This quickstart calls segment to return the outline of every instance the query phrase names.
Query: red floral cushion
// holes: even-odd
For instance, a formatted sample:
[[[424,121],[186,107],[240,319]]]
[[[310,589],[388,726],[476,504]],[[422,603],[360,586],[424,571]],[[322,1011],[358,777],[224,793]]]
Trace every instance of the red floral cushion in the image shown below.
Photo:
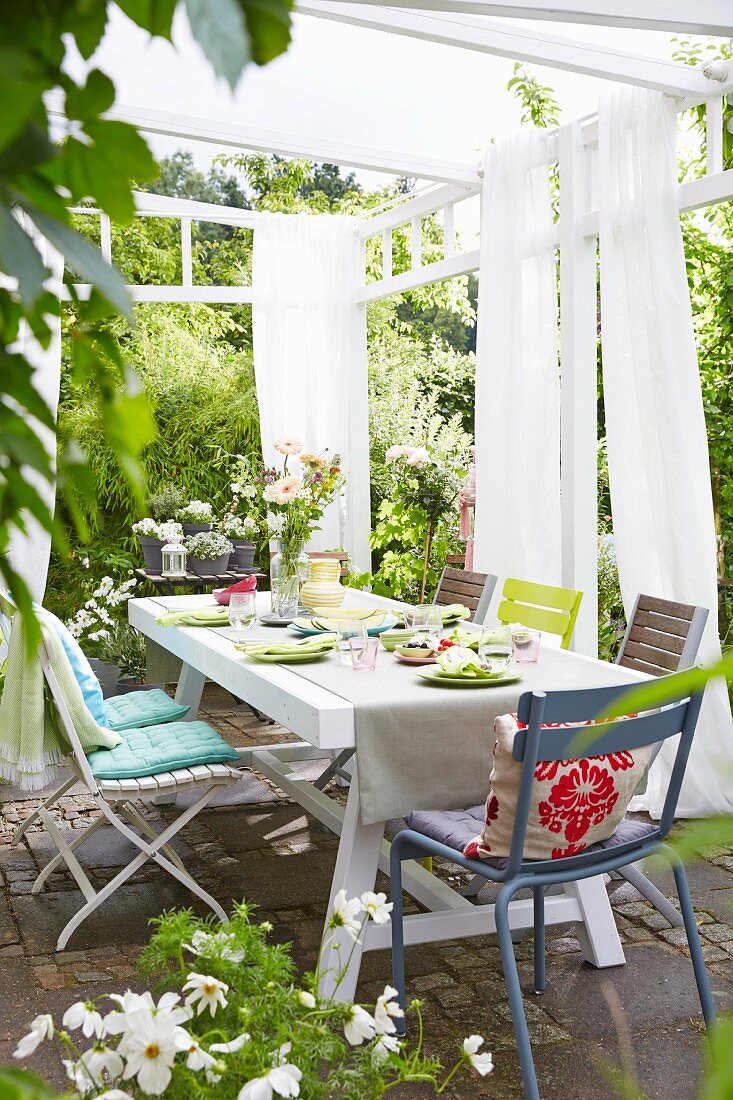
[[[606,839],[612,835],[624,817],[630,800],[643,777],[650,758],[651,746],[639,749],[586,758],[537,762],[523,857],[534,860],[557,859],[576,854],[593,844]],[[494,724],[495,735],[494,759],[482,833],[467,844],[462,853],[469,858],[484,859],[509,856],[522,767],[511,755],[516,731],[527,728],[519,723],[515,713],[498,716]],[[572,724],[547,724],[542,729],[555,729]]]

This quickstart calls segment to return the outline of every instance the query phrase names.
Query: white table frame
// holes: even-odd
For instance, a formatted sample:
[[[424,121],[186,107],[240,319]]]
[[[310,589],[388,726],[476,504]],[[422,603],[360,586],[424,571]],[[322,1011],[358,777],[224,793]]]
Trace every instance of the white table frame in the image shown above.
[[[355,746],[353,705],[282,666],[246,662],[237,654],[226,631],[203,628],[160,627],[155,621],[165,607],[201,606],[201,596],[138,598],[128,601],[129,619],[133,626],[184,662],[175,700],[190,707],[188,721],[196,717],[207,677],[296,734],[302,741],[238,750],[242,765],[264,774],[304,809],[340,837],[328,908],[329,916],[336,893],[343,888],[349,898],[374,888],[378,869],[389,872],[389,845],[384,838],[385,822],[363,825],[359,813],[358,759],[354,758],[352,780],[345,809],[290,766],[295,761],[324,758]],[[404,890],[429,911],[405,917],[406,945],[449,940],[495,932],[494,905],[476,905],[416,862],[404,866]],[[574,923],[584,960],[601,969],[626,962],[602,876],[567,885],[545,899],[546,924]],[[351,952],[349,967],[335,994],[342,1000],[354,999],[363,952],[390,948],[390,926],[368,922],[361,943],[354,945],[348,937],[332,935],[325,929],[322,962],[324,992],[333,992],[333,976]],[[509,912],[512,929],[529,931],[533,925],[532,899],[512,901]],[[394,606],[390,600],[359,592],[359,605]]]

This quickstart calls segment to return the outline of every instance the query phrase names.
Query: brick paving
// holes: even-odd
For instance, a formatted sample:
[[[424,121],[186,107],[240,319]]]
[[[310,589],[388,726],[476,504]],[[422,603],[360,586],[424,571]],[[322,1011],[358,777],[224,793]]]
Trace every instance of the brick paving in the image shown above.
[[[673,928],[626,883],[611,888],[615,915],[627,958],[626,966],[598,972],[582,962],[572,925],[548,930],[548,990],[542,998],[531,995],[531,938],[516,945],[542,1096],[548,1100],[613,1097],[608,1066],[618,1066],[626,1034],[630,1033],[638,1079],[646,1096],[666,1100],[672,1094],[692,1098],[697,1092],[701,1060],[701,1018],[683,933]],[[0,1001],[8,1010],[0,1018],[0,1063],[6,1063],[27,1022],[40,1011],[58,1014],[73,1000],[140,987],[135,964],[148,935],[148,920],[165,908],[192,904],[189,893],[150,863],[142,869],[75,934],[66,952],[55,952],[55,937],[81,901],[78,889],[66,870],[52,875],[40,895],[31,895],[32,882],[54,850],[42,826],[32,825],[19,847],[11,847],[13,832],[40,800],[0,785]],[[320,937],[338,840],[265,779],[249,777],[237,788],[233,803],[210,808],[181,832],[181,850],[194,875],[225,905],[246,896],[274,926],[277,941],[291,942],[298,967],[313,967]],[[423,999],[428,1050],[449,1064],[462,1037],[477,1030],[495,1054],[495,1073],[485,1081],[463,1081],[451,1096],[520,1097],[521,1091],[511,1023],[495,938],[477,937],[452,943],[416,946],[407,950],[408,992]],[[733,1010],[733,850],[721,848],[691,867],[690,880],[712,981],[720,1009]],[[208,685],[201,714],[235,746],[293,739],[282,727],[261,723],[222,690]],[[95,888],[107,882],[131,857],[125,841],[105,825],[81,848],[81,860]],[[73,788],[53,812],[61,828],[71,832],[86,827],[96,814],[93,802]],[[391,975],[388,952],[366,954],[358,996],[372,1002]],[[28,1064],[64,1086],[53,1050],[45,1045]],[[673,897],[669,872],[650,873],[664,892]],[[465,880],[453,865],[437,867],[456,886]],[[167,820],[166,808],[146,808],[154,826]],[[487,886],[479,901],[490,901],[495,887]]]

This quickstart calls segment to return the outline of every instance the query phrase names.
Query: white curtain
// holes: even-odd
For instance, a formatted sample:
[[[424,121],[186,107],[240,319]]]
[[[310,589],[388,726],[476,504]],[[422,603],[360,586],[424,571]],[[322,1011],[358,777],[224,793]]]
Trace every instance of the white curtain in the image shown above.
[[[273,447],[274,439],[290,434],[302,440],[306,451],[319,453],[327,447],[332,454],[339,453],[348,478],[346,499],[329,507],[321,529],[309,545],[313,549],[332,549],[343,544],[361,570],[370,568],[369,536],[370,524],[369,487],[368,401],[365,310],[354,301],[362,264],[356,219],[341,215],[256,213],[253,252],[253,349],[264,461],[272,463],[279,457]]]
[[[638,592],[706,607],[710,613],[699,657],[706,664],[721,658],[717,626],[716,548],[707,439],[679,217],[676,146],[677,118],[675,102],[659,93],[626,88],[602,99],[599,117],[599,186],[603,372],[611,497],[616,548],[623,599],[627,616]],[[680,797],[678,816],[695,817],[733,811],[733,729],[725,684],[719,681],[709,684]],[[660,815],[676,746],[668,742],[651,770],[647,792],[633,806]]]
[[[552,584],[561,583],[559,374],[558,369],[558,304],[552,214],[547,159],[547,135],[525,131],[488,148],[484,166],[477,330],[476,399],[476,499],[474,567],[479,570]]]
[[[34,367],[33,384],[55,416],[57,411],[60,381],[61,349],[61,318],[48,316],[46,319],[53,332],[47,349],[41,346],[26,323],[21,324],[18,340],[9,350],[22,354]],[[14,530],[10,537],[9,556],[11,565],[25,581],[34,599],[42,604],[46,586],[51,546],[50,536],[32,516],[25,514],[24,519],[27,528],[26,533]],[[50,274],[45,285],[55,295],[59,295],[63,273],[63,256],[44,239],[38,235],[29,223],[23,223],[32,233],[35,243]],[[24,474],[53,512],[55,502],[55,484],[49,484],[36,471],[29,469]],[[55,433],[34,420],[33,427],[44,446],[55,469],[56,445]]]

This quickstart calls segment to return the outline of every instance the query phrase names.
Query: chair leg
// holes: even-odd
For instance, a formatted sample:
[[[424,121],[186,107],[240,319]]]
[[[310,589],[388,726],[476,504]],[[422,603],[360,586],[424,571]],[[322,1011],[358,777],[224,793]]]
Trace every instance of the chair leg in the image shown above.
[[[398,1001],[404,1013],[406,1009],[405,970],[404,959],[404,940],[402,874],[402,864],[393,844],[390,872],[390,889],[393,906],[391,917],[392,949],[392,983],[398,994]],[[395,1019],[396,1031],[398,1035],[404,1035],[406,1030],[405,1015],[401,1018]]]
[[[639,868],[633,865],[618,869],[618,875],[626,880],[662,914],[672,927],[681,927],[683,923],[682,916],[666,897],[646,877]]]
[[[546,987],[545,933],[544,896],[544,888],[536,885],[533,889],[533,937],[534,959],[534,992],[539,995],[544,994]]]
[[[12,846],[16,846],[20,841],[27,830],[35,821],[40,819],[40,813],[41,809],[47,810],[59,800],[78,780],[78,776],[73,775],[47,797],[43,803],[35,810],[19,825],[14,834],[12,842]]]
[[[494,912],[497,932],[514,1031],[524,1087],[525,1100],[540,1100],[532,1052],[515,955],[509,926],[508,907],[514,894],[524,883],[514,882],[502,889],[497,899]]]
[[[678,857],[672,855],[672,866],[694,972],[703,1014],[708,1033],[716,1023],[716,1011],[705,963],[687,878],[683,863]]]

